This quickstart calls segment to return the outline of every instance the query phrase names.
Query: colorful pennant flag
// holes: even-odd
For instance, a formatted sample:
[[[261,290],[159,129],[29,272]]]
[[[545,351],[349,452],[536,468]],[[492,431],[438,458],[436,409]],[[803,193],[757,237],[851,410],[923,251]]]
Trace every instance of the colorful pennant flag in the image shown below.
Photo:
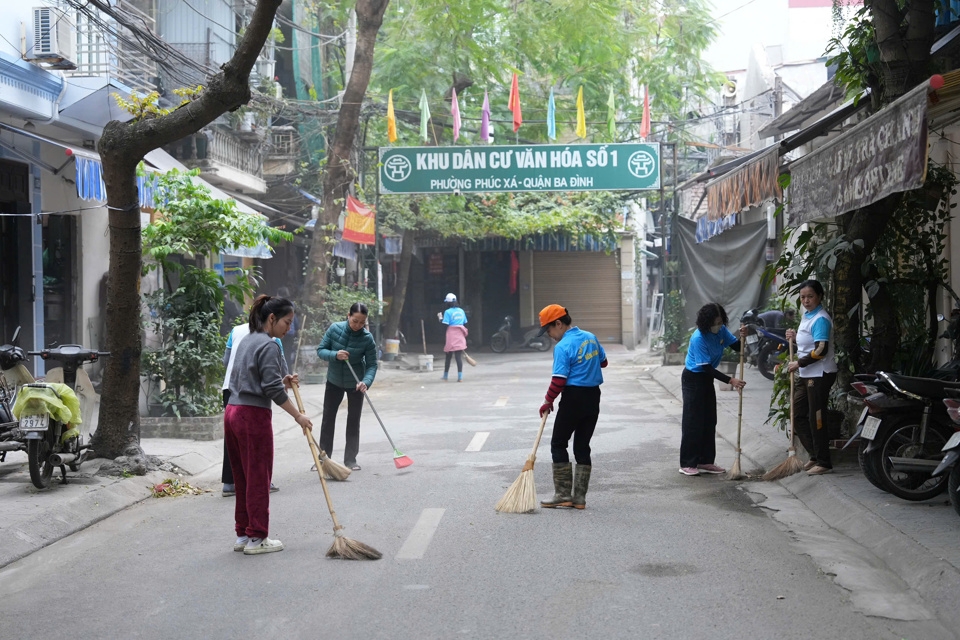
[[[346,208],[347,212],[344,223],[342,239],[359,244],[370,245],[375,244],[375,213],[372,208],[348,194]]]
[[[488,96],[486,91],[485,91],[482,109],[481,127],[480,136],[483,142],[489,143],[490,139],[490,112]]]
[[[607,116],[608,132],[611,140],[615,140],[616,134],[616,122],[615,118],[616,112],[614,92],[612,86],[609,91],[607,104],[608,108],[608,118]]]
[[[648,136],[649,137],[651,130],[650,113],[648,87],[645,84],[644,89],[644,95],[642,115],[640,130],[640,137],[644,142]]]
[[[551,87],[549,96],[547,116],[547,131],[548,139],[553,140],[557,140],[556,129],[556,111],[554,93],[553,88]]]
[[[392,88],[388,94],[387,117],[387,128],[388,126],[387,134],[388,140],[391,144],[397,140],[396,121],[392,96]]]
[[[452,99],[451,112],[453,123],[453,139],[455,143],[458,139],[460,134],[461,119],[457,95],[454,87],[452,90]]]
[[[577,136],[581,138],[586,138],[586,130],[585,115],[583,99],[583,88],[582,85],[579,89],[576,103],[577,111],[576,129],[575,131]]]
[[[518,82],[518,76],[515,72],[513,75],[511,89],[508,104],[508,108],[513,112],[513,129],[515,133],[517,132],[522,123],[522,115]]]
[[[421,139],[425,142],[429,141],[428,130],[428,123],[430,119],[430,112],[426,94],[424,89],[422,89],[421,97],[419,103],[419,108],[421,113],[420,134]]]

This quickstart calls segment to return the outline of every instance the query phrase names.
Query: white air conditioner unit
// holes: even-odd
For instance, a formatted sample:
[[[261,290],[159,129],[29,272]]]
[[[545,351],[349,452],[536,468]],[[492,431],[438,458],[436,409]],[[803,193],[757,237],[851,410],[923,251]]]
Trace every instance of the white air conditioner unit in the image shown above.
[[[41,64],[48,68],[64,70],[76,69],[75,40],[75,30],[67,13],[59,9],[51,7],[34,7],[33,11],[34,19],[34,46],[28,53],[27,60]]]

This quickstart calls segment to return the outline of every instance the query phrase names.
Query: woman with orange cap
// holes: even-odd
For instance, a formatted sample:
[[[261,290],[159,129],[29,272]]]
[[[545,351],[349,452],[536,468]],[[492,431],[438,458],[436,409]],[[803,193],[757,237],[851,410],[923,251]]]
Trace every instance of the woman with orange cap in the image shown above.
[[[551,442],[555,496],[551,499],[541,501],[541,506],[549,508],[564,507],[585,508],[585,499],[592,469],[590,442],[599,416],[600,386],[603,382],[601,369],[607,366],[605,351],[593,334],[573,325],[567,309],[552,303],[539,312],[541,329],[539,335],[547,334],[556,341],[552,378],[544,402],[539,411],[541,417],[554,410],[554,399],[563,394],[555,420]],[[566,447],[573,436],[573,451],[577,463],[575,476]]]

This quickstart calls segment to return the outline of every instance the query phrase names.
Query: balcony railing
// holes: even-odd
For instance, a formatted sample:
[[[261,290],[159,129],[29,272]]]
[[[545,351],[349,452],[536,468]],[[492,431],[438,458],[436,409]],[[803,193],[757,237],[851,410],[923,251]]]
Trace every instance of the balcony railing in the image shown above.
[[[247,142],[234,135],[230,131],[217,127],[205,131],[208,142],[206,158],[211,161],[232,167],[250,175],[262,178],[263,153],[260,144]]]
[[[266,154],[268,156],[292,157],[298,155],[298,135],[296,129],[291,126],[280,126],[271,128]]]

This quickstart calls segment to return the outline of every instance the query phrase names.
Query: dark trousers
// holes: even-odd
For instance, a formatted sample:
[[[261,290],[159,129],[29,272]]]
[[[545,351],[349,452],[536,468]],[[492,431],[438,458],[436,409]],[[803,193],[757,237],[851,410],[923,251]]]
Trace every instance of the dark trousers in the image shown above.
[[[798,439],[817,465],[828,468],[833,468],[829,446],[829,430],[825,421],[828,408],[829,392],[836,380],[837,373],[825,373],[822,377],[808,378],[796,377],[794,387],[794,426]]]
[[[717,402],[713,376],[708,373],[697,373],[684,369],[681,376],[682,406],[682,432],[680,452],[680,468],[689,467],[695,468],[699,465],[714,464],[716,455],[716,446]]]
[[[348,400],[348,411],[346,427],[346,439],[344,455],[344,465],[349,466],[355,465],[359,447],[359,436],[360,420],[363,403],[363,394],[355,390],[344,389],[327,381],[325,390],[323,412],[319,445],[328,456],[332,455],[333,444],[337,412],[345,394]]]
[[[225,437],[236,488],[235,517],[235,527],[237,535],[261,538],[267,537],[269,529],[269,498],[274,452],[272,421],[272,410],[250,406],[228,405],[225,410]]]
[[[462,372],[463,366],[462,355],[463,351],[457,351],[453,352],[446,352],[445,359],[444,374],[448,373],[451,365],[451,357],[455,356],[457,367],[458,373]]]
[[[578,465],[591,465],[591,451],[590,442],[598,420],[601,391],[599,386],[587,387],[565,386],[562,391],[561,397],[554,423],[551,441],[551,452],[554,463],[569,463],[569,455],[567,449],[571,436],[573,437],[573,452]]]
[[[225,435],[223,449],[223,458],[221,479],[223,484],[234,484],[234,479],[230,463],[229,454],[227,446],[227,441]],[[229,389],[225,389],[222,391],[224,408],[226,408],[231,393]]]

